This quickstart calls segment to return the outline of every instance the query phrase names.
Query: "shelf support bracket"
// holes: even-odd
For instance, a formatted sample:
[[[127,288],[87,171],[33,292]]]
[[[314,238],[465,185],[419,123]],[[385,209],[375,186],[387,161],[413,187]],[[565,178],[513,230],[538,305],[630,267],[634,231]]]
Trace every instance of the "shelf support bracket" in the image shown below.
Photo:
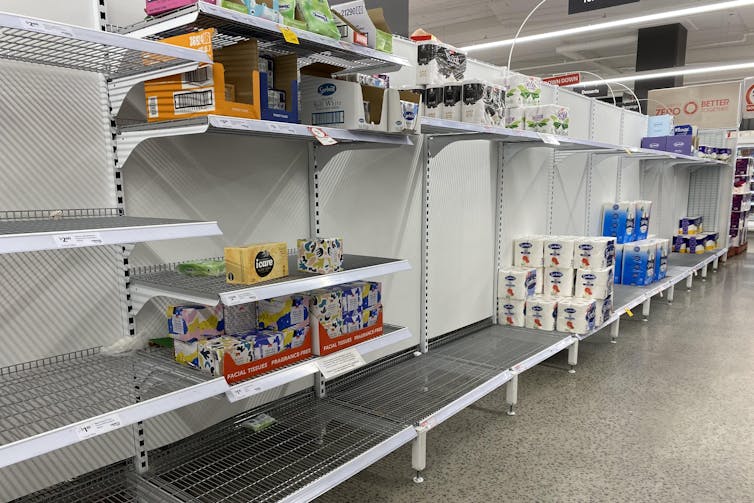
[[[611,339],[611,343],[616,344],[617,344],[617,340],[619,336],[620,326],[620,317],[617,318],[615,322],[611,325],[610,329]]]
[[[575,368],[578,363],[578,356],[579,342],[577,339],[568,349],[568,354],[569,374],[575,374],[576,372]]]
[[[651,297],[645,300],[642,305],[642,309],[643,321],[647,322],[649,318],[651,306]]]
[[[427,435],[428,431],[426,427],[416,427],[417,437],[412,442],[412,468],[416,471],[412,481],[418,484],[423,483],[424,479],[422,473],[426,468],[426,451]]]
[[[506,404],[508,405],[507,416],[516,416],[515,407],[518,400],[518,374],[514,374],[512,378],[506,384]]]

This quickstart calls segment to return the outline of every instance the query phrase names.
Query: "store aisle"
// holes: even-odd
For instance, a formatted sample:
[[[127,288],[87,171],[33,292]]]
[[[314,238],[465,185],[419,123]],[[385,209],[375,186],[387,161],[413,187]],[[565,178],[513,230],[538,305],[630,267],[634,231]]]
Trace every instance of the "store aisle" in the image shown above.
[[[504,412],[504,388],[492,394],[429,433],[427,467],[424,485],[411,482],[409,445],[318,499],[318,503],[361,502],[390,502],[605,501],[754,501],[754,253],[732,259],[705,283],[698,279],[690,293],[679,285],[673,306],[656,297],[650,322],[623,319],[621,339],[617,345],[610,344],[607,330],[581,344],[579,372],[573,376],[554,367],[566,365],[565,352],[522,375],[520,382],[518,416],[509,418]]]

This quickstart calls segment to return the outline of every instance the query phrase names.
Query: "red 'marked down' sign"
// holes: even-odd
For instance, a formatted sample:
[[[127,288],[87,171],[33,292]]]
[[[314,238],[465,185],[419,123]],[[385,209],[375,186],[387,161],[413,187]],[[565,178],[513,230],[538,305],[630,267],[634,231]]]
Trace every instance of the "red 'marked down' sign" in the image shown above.
[[[542,80],[550,84],[563,87],[564,86],[568,86],[581,83],[581,73],[572,73],[570,74],[557,75],[552,77],[544,78]]]

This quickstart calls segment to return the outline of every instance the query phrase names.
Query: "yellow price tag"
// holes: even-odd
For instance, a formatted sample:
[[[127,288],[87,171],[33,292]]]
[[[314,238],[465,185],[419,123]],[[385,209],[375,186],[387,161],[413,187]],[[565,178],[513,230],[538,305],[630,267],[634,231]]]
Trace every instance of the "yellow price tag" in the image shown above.
[[[628,148],[626,148],[624,149],[627,154],[627,155],[632,156],[633,156],[633,152]]]
[[[633,312],[629,309],[626,309],[626,313],[629,317],[633,317],[634,316]]]
[[[286,42],[298,45],[300,44],[299,40],[295,32],[288,27],[287,26],[279,25],[280,30],[283,35]]]

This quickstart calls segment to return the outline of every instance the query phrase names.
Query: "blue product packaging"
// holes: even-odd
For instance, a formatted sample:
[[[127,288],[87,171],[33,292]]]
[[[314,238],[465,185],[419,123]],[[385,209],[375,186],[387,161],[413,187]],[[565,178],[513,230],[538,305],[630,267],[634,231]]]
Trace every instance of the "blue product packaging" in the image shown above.
[[[652,201],[635,201],[636,213],[636,236],[635,241],[644,240],[648,238],[650,220],[651,216]]]
[[[668,266],[668,258],[670,250],[670,239],[657,239],[655,242],[657,246],[657,250],[655,264],[655,282],[663,279],[667,276]]]
[[[660,136],[656,137],[647,137],[642,139],[641,143],[641,147],[648,149],[664,151],[666,150],[667,142],[667,136]]]
[[[614,284],[621,284],[622,277],[623,263],[623,255],[624,245],[615,245],[615,256],[614,279]]]
[[[643,241],[630,244],[624,247],[623,258],[623,271],[621,280],[623,285],[646,286],[654,282],[655,271],[656,251],[657,244]]]
[[[621,202],[619,203],[609,203],[604,205],[603,210],[603,236],[611,237],[615,237],[617,245],[635,241],[636,205],[631,202]]]
[[[674,131],[674,136],[696,136],[695,132],[695,127],[691,125],[678,125],[680,126],[675,126]]]
[[[287,297],[282,297],[259,301],[258,304],[258,329],[267,329],[279,331],[289,327],[296,326],[308,323],[309,317],[309,309],[310,299],[308,295],[294,295]]]
[[[652,116],[648,117],[648,122],[647,137],[657,137],[673,135],[674,133],[674,116],[670,115],[659,115],[657,116]]]

